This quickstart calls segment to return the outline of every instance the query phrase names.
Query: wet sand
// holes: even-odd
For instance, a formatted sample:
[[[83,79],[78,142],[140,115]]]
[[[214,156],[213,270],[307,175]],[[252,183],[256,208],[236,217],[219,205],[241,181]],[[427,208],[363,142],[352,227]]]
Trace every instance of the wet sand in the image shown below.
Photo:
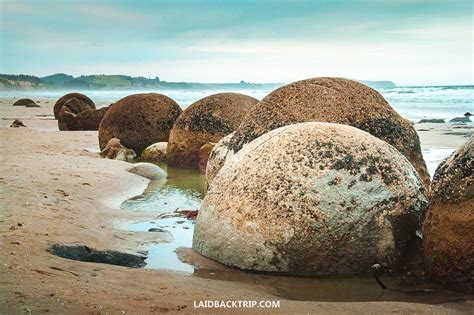
[[[141,250],[144,243],[161,239],[160,233],[145,233],[126,231],[118,228],[114,223],[123,220],[138,221],[147,220],[147,214],[140,211],[124,212],[118,208],[123,200],[142,193],[149,181],[125,171],[128,163],[101,159],[98,155],[97,132],[57,132],[57,123],[52,116],[53,100],[40,100],[40,108],[11,107],[11,100],[0,99],[0,132],[1,142],[0,171],[0,228],[1,232],[0,273],[0,313],[18,313],[31,311],[35,313],[159,313],[163,312],[180,313],[232,312],[253,313],[293,313],[376,314],[394,312],[400,313],[453,314],[469,313],[474,307],[474,301],[459,301],[435,305],[393,302],[316,302],[285,300],[259,284],[219,280],[158,270],[138,269],[68,260],[50,254],[46,249],[53,244],[85,245],[97,249],[107,249],[133,253]],[[281,300],[280,309],[195,309],[192,302],[202,300]],[[463,135],[443,135],[444,129],[431,130],[419,131],[422,142],[430,143],[435,148],[453,148],[465,140]],[[202,257],[188,255],[196,264],[205,266],[215,264]],[[28,128],[7,128],[14,119],[21,119]],[[427,126],[416,125],[417,129]]]

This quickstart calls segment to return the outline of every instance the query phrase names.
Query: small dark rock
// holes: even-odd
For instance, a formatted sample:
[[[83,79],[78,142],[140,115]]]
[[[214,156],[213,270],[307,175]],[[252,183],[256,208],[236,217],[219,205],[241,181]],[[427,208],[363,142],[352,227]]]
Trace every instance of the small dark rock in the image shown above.
[[[151,228],[147,231],[150,232],[167,232],[167,231],[161,228]]]
[[[22,99],[20,99],[16,101],[13,105],[14,106],[18,106],[35,107],[39,107],[33,100],[26,98]]]
[[[471,122],[470,118],[469,117],[471,116],[467,116],[463,117],[457,117],[450,120],[449,122],[453,122],[466,123]]]
[[[422,119],[418,122],[419,124],[424,123],[445,123],[444,119]]]
[[[26,127],[23,123],[22,121],[18,120],[14,120],[14,122],[9,126],[12,128]]]

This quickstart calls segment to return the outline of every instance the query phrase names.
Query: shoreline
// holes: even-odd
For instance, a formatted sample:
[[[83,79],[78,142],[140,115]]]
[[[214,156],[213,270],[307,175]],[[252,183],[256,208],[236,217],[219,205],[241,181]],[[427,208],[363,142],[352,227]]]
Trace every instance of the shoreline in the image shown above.
[[[209,300],[281,300],[280,309],[218,309],[224,312],[267,313],[310,313],[316,311],[322,313],[385,313],[396,310],[403,313],[416,313],[461,314],[466,313],[474,307],[474,301],[462,302],[453,302],[437,305],[397,302],[319,302],[288,300],[274,295],[266,288],[249,283],[241,283],[208,279],[161,270],[138,269],[68,260],[50,254],[45,250],[52,244],[84,245],[99,249],[116,250],[135,253],[148,241],[157,241],[158,235],[154,233],[137,233],[118,229],[115,225],[119,220],[138,220],[145,214],[119,211],[121,202],[137,192],[141,195],[150,181],[125,171],[129,163],[103,159],[98,156],[97,132],[58,132],[56,120],[47,120],[35,115],[51,114],[53,102],[45,104],[41,101],[41,108],[12,108],[11,104],[1,103],[1,117],[19,116],[29,128],[8,128],[11,120],[2,119],[0,127],[1,145],[0,213],[2,244],[0,271],[2,281],[0,285],[0,312],[15,313],[32,311],[36,313],[66,313],[105,312],[114,313],[161,312],[182,313],[216,311],[212,309],[193,309],[194,301]]]

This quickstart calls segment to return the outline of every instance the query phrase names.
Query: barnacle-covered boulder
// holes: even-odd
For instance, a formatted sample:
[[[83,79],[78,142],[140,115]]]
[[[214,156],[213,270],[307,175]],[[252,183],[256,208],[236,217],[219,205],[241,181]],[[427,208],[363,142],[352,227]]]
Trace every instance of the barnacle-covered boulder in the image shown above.
[[[312,122],[290,125],[270,131],[248,144],[226,163],[213,180],[200,208],[193,239],[193,249],[205,256],[230,266],[250,270],[299,274],[343,274],[367,271],[375,262],[391,268],[396,267],[405,251],[408,240],[414,237],[427,204],[426,190],[416,170],[394,147],[362,130],[344,125]]]
[[[202,146],[209,142],[214,143],[218,142],[221,138],[234,131],[240,124],[251,107],[259,101],[251,97],[237,93],[219,93],[204,98],[194,103],[184,110],[184,111],[177,120],[171,131],[168,146],[167,159],[169,164],[175,166],[193,168],[198,168],[199,160],[199,151]]]
[[[112,106],[107,112],[101,122],[99,129],[99,145],[102,150],[111,138],[119,138],[124,146],[133,149],[139,156],[145,148],[154,143],[168,141],[170,131],[175,121],[182,111],[178,104],[173,100],[165,95],[154,93],[144,93],[131,95],[121,99]]]
[[[423,225],[423,251],[426,268],[430,276],[443,282],[457,289],[474,293],[474,158],[474,135],[447,159],[438,166],[431,184],[430,193],[430,204]]]
[[[413,165],[428,188],[430,179],[421,151],[419,139],[415,129],[409,121],[401,117],[388,103],[381,94],[366,85],[348,79],[323,77],[304,80],[289,84],[273,91],[252,108],[237,130],[229,148],[236,152],[241,149],[243,145],[255,139],[266,132],[286,125],[311,121],[335,123],[349,125],[363,130],[389,143],[402,153]]]

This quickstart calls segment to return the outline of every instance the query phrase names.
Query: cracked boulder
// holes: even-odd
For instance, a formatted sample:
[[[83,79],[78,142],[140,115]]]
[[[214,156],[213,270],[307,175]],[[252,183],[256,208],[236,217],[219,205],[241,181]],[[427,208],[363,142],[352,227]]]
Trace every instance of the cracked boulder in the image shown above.
[[[63,106],[69,101],[74,100],[70,105],[70,111],[76,114],[83,110],[90,109],[95,109],[96,107],[94,103],[90,98],[83,94],[79,93],[70,93],[61,97],[55,104],[53,109],[54,113],[55,119],[59,119],[60,113]]]

